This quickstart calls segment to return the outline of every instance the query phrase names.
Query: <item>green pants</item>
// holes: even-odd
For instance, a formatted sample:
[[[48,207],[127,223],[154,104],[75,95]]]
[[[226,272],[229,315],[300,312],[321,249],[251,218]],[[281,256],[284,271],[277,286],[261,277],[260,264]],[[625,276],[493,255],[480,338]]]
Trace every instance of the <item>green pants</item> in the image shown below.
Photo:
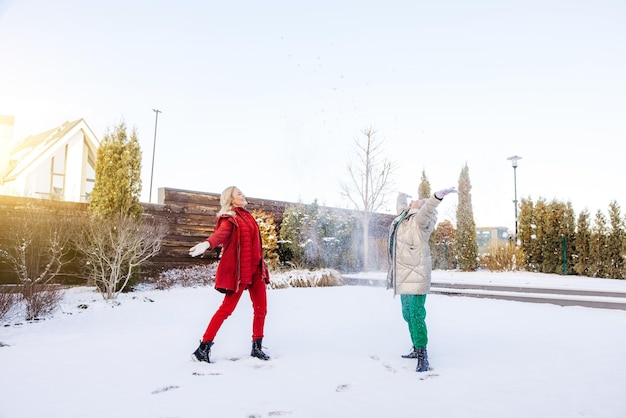
[[[425,305],[426,295],[407,295],[403,294],[401,295],[402,312],[404,319],[408,324],[410,334],[414,348],[426,348],[428,341],[428,336],[426,322],[425,323],[426,312]]]

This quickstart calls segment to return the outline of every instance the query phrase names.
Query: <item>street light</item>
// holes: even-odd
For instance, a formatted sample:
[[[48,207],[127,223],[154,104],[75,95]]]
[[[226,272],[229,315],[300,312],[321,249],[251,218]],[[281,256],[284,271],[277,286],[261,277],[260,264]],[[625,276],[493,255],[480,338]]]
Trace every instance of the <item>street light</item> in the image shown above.
[[[154,167],[155,151],[156,143],[157,131],[158,117],[159,113],[163,113],[158,109],[154,109],[152,110],[156,113],[155,118],[154,140],[153,147],[152,160],[152,164],[150,180],[149,199],[149,203],[151,203],[152,186],[153,176]]]
[[[514,240],[515,238],[515,243],[517,246],[518,224],[518,204],[517,197],[516,174],[516,169],[518,164],[518,160],[522,159],[522,157],[516,155],[506,158],[511,161],[514,172],[514,200],[513,200],[515,207],[515,233]]]

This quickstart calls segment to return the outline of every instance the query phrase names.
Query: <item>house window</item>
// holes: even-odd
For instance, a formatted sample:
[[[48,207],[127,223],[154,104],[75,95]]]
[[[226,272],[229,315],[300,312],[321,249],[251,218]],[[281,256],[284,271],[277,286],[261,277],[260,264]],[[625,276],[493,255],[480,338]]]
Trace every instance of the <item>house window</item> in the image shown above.
[[[63,198],[65,187],[65,175],[68,147],[67,143],[64,147],[58,150],[51,160],[51,172],[50,193],[51,199],[59,200]]]
[[[83,196],[83,201],[88,202],[91,194],[93,190],[95,183],[95,162],[91,154],[88,157],[86,170],[85,189],[85,193]]]

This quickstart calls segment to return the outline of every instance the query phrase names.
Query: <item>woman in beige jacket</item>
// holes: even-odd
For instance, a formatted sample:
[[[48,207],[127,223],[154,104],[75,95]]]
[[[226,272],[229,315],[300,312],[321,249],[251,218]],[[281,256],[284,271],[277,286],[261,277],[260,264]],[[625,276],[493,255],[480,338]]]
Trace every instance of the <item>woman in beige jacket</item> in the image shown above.
[[[430,289],[432,264],[429,243],[429,238],[435,227],[437,220],[437,207],[441,201],[447,194],[457,192],[455,188],[449,188],[436,192],[429,198],[412,201],[393,221],[389,233],[389,255],[388,288],[393,288],[394,295],[399,294],[401,298],[403,316],[408,325],[410,334],[413,344],[413,350],[404,358],[418,358],[416,372],[428,371],[429,365],[426,347],[428,342],[427,328],[425,320],[426,314],[425,304],[426,296]]]

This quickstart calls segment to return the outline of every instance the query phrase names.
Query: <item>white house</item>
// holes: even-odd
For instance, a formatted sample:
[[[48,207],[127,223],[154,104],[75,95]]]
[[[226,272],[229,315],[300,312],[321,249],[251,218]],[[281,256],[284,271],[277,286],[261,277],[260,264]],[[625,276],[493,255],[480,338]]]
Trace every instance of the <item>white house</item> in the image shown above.
[[[95,163],[99,141],[83,119],[64,123],[58,127],[26,138],[11,145],[14,120],[12,116],[0,116],[0,182],[0,194],[17,196],[45,198],[79,202],[85,202],[92,190],[95,180]]]

